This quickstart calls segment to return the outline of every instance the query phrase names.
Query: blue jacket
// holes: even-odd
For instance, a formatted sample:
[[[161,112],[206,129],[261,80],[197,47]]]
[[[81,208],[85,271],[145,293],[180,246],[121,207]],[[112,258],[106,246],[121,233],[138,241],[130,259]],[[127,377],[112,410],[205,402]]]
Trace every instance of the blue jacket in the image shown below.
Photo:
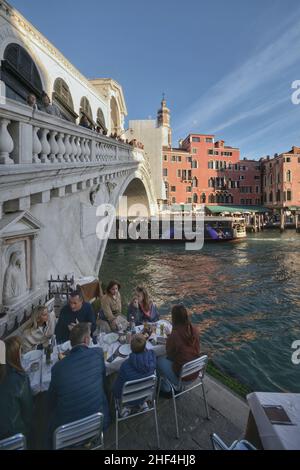
[[[120,399],[125,382],[135,380],[141,379],[154,374],[156,367],[156,358],[155,354],[153,350],[145,350],[144,352],[136,354],[137,353],[131,353],[128,359],[123,363],[121,367],[117,378],[113,386],[113,391],[115,398]],[[141,401],[133,402],[132,405],[140,403]]]
[[[72,349],[70,354],[60,362],[56,363],[52,369],[51,380],[50,386],[48,392],[48,400],[51,418],[50,427],[50,434],[52,435],[55,429],[60,426],[81,419],[97,412],[104,413],[104,428],[106,429],[109,424],[109,412],[108,403],[105,391],[105,386],[106,374],[103,353],[100,348],[95,348],[91,349],[84,345],[79,345]]]
[[[132,315],[134,317],[136,326],[141,325],[145,322],[152,323],[156,323],[159,319],[159,313],[157,307],[155,303],[152,303],[150,309],[150,318],[146,316],[145,315],[143,311],[140,307],[140,306],[137,308],[130,304],[129,303],[127,315],[127,319],[130,323]]]
[[[69,340],[70,334],[68,327],[68,325],[72,323],[76,323],[76,320],[81,323],[91,323],[91,336],[96,328],[96,316],[94,312],[90,303],[84,302],[81,309],[77,312],[73,312],[67,303],[62,309],[59,316],[55,331],[56,337],[58,343],[63,343]]]

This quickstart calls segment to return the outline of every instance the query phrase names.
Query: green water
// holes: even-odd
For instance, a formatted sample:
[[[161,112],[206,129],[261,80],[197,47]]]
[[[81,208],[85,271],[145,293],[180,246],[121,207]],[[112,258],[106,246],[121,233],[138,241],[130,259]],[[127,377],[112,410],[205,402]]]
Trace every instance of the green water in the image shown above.
[[[222,370],[230,374],[257,391],[281,391],[300,392],[300,365],[293,365],[291,358],[293,351],[291,347],[293,341],[300,339],[300,235],[292,231],[288,231],[281,235],[278,231],[270,231],[248,236],[247,240],[236,243],[208,244],[199,252],[185,251],[184,245],[172,244],[122,244],[109,243],[100,272],[100,277],[105,284],[111,279],[117,278],[122,284],[121,291],[124,305],[130,300],[134,287],[140,284],[147,286],[153,300],[157,303],[162,316],[168,316],[173,305],[180,302],[185,304],[193,314],[193,321],[200,325],[202,351],[207,353]]]

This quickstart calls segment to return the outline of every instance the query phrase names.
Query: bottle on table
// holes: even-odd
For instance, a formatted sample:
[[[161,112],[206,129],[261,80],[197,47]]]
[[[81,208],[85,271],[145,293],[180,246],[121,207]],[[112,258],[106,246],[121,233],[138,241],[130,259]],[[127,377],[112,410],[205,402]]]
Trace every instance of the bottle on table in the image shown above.
[[[135,334],[135,318],[132,314],[130,322],[130,329],[132,334]]]

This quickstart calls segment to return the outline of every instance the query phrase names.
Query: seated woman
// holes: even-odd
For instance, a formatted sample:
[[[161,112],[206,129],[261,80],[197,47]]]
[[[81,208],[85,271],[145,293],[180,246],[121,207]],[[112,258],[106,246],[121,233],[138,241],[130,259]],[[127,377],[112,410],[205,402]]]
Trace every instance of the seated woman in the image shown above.
[[[99,324],[101,331],[106,330],[106,332],[117,331],[122,328],[122,329],[126,329],[128,325],[127,321],[122,315],[122,305],[120,292],[121,286],[118,281],[111,281],[107,287],[106,294],[102,297],[101,302],[100,319]]]
[[[31,322],[27,328],[23,331],[22,340],[22,350],[24,354],[39,347],[47,347],[51,338],[54,334],[56,322],[56,318],[54,312],[48,313],[48,310],[46,306],[39,306],[34,312],[32,316]]]
[[[149,300],[149,296],[147,290],[142,287],[136,287],[136,294],[133,299],[131,303],[129,304],[127,316],[129,322],[133,317],[136,325],[140,325],[146,322],[153,323],[159,320],[159,313],[157,307],[155,303]]]
[[[0,439],[4,439],[15,435],[21,433],[28,438],[32,422],[33,410],[33,399],[28,376],[25,373],[21,365],[21,339],[16,336],[8,339],[4,342],[0,341],[0,433]]]
[[[179,383],[179,377],[181,369],[184,364],[200,357],[200,347],[199,332],[197,328],[191,324],[187,310],[183,305],[178,305],[173,307],[172,312],[172,324],[173,328],[172,333],[167,337],[166,348],[167,356],[158,358],[158,374],[162,377],[161,386],[161,391],[163,396],[170,397],[171,386],[162,378],[166,378],[176,387]],[[184,381],[191,381],[196,379],[198,374],[194,374],[185,378]]]

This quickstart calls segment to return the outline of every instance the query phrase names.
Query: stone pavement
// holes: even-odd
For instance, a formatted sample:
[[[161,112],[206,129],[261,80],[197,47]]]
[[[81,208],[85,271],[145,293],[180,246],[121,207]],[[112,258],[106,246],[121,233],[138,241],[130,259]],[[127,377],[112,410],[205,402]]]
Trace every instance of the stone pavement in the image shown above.
[[[158,419],[161,444],[159,449],[166,450],[211,450],[210,434],[215,432],[228,444],[235,440],[243,437],[244,429],[239,428],[215,409],[210,406],[210,420],[206,420],[206,415],[201,386],[176,400],[180,433],[180,438],[176,439],[175,421],[172,401],[160,397],[158,405]],[[154,413],[148,413],[119,423],[119,450],[156,450],[157,446],[155,430]],[[115,424],[113,423],[105,434],[105,450],[115,450]]]

